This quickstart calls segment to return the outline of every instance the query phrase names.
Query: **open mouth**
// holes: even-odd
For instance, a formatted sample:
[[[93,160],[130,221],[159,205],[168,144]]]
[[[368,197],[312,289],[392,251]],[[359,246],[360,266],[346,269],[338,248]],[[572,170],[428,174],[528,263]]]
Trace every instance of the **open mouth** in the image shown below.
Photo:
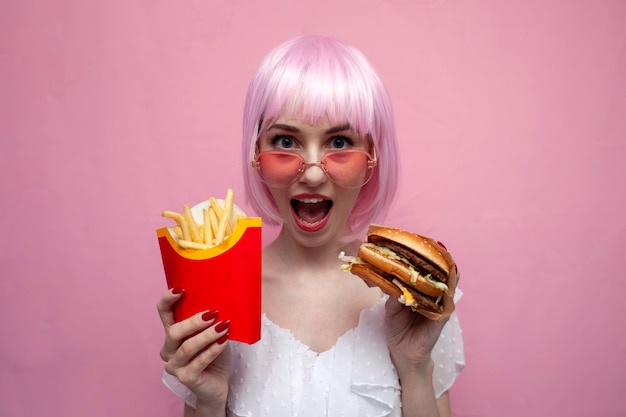
[[[311,231],[318,230],[324,226],[327,220],[333,204],[332,200],[325,199],[320,197],[312,197],[308,198],[295,198],[291,200],[291,206],[296,220],[301,228]]]

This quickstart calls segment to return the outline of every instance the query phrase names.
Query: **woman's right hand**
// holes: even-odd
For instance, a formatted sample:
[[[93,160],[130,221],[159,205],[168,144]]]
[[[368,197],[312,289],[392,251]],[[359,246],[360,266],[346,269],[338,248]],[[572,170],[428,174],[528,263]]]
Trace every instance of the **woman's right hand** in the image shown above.
[[[200,402],[218,407],[224,407],[228,393],[228,383],[231,371],[231,352],[227,342],[229,327],[229,321],[216,321],[217,311],[205,311],[177,323],[174,322],[173,305],[183,297],[183,291],[174,289],[166,292],[157,304],[157,308],[165,330],[165,340],[160,353],[161,357],[166,363],[165,368],[166,372],[175,376],[196,395]]]

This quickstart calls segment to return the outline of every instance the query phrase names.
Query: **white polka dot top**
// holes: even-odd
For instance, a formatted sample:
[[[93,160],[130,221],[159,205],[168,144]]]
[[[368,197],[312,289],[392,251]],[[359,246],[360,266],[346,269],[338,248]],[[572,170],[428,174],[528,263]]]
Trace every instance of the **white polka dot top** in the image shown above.
[[[252,417],[263,416],[282,417],[401,416],[400,389],[396,371],[390,358],[383,330],[385,296],[372,307],[362,311],[358,325],[340,337],[334,347],[322,353],[315,352],[294,338],[290,331],[280,327],[263,315],[262,320],[261,340],[253,345],[229,341],[233,354],[233,373],[231,378],[228,405],[228,416]],[[437,397],[450,388],[464,366],[464,356],[461,330],[457,316],[453,313],[432,352],[435,365],[433,383]],[[175,393],[190,405],[195,406],[195,396],[172,375],[164,373],[163,382]],[[462,295],[457,288],[457,299]]]

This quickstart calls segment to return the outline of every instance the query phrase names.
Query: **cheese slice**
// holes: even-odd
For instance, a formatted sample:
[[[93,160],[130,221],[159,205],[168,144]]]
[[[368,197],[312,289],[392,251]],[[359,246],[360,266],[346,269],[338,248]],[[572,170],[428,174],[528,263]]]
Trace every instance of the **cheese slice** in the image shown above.
[[[407,306],[414,306],[418,304],[413,296],[405,286],[397,279],[393,279],[392,282],[404,293],[399,297],[399,301]]]

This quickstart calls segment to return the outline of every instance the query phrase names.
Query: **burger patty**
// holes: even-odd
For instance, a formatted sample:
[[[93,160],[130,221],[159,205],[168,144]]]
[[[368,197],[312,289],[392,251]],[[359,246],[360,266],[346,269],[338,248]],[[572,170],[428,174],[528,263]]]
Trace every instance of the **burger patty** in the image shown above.
[[[432,278],[443,283],[447,283],[448,279],[447,275],[436,267],[412,251],[394,242],[372,236],[370,241],[376,245],[386,247],[409,260],[414,267],[423,275],[431,274]]]

